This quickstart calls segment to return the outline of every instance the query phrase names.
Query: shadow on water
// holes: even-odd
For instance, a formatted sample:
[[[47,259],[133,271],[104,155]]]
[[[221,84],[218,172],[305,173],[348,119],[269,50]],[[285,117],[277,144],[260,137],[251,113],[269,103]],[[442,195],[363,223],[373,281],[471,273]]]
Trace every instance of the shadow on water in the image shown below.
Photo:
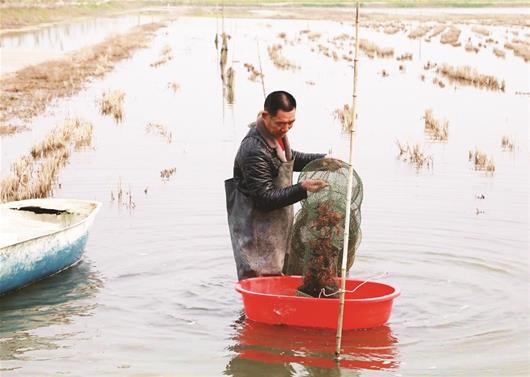
[[[25,352],[40,349],[54,349],[59,347],[53,341],[68,337],[68,333],[59,336],[47,337],[36,335],[32,330],[55,325],[68,325],[76,316],[90,316],[95,306],[93,298],[103,285],[102,279],[89,262],[81,261],[79,264],[63,272],[0,298],[0,360],[20,359]]]
[[[228,349],[235,353],[225,368],[224,375],[233,376],[292,376],[296,375],[319,376],[340,376],[343,369],[349,369],[349,375],[356,370],[390,370],[399,368],[399,359],[397,349],[398,340],[388,326],[365,330],[347,331],[343,333],[342,346],[342,360],[337,364],[334,358],[336,334],[334,330],[267,325],[251,321],[243,316],[232,325],[235,331],[232,344]]]

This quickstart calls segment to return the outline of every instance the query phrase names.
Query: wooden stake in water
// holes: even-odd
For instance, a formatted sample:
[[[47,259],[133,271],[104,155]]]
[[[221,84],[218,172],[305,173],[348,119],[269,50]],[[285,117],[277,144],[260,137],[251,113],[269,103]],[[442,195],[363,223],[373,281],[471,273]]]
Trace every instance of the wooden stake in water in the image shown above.
[[[353,181],[353,150],[355,138],[356,105],[357,89],[358,63],[359,37],[359,0],[356,0],[356,6],[355,29],[355,48],[354,67],[353,92],[351,112],[351,123],[349,128],[350,134],[349,167],[345,219],[345,225],[342,258],[340,291],[338,320],[336,338],[336,344],[335,357],[337,361],[340,360],[340,355],[342,335],[345,295],[346,280],[347,254],[349,238],[350,218],[351,201]]]
[[[263,94],[264,100],[266,96],[265,84],[264,81],[264,77],[262,67],[260,54],[259,39],[256,39],[257,44],[257,48],[258,60],[260,72],[261,81]]]

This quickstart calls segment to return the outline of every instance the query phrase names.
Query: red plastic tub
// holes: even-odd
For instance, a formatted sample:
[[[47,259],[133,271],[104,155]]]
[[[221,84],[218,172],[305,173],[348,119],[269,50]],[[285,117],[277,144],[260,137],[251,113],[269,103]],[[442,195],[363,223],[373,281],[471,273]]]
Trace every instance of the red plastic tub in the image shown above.
[[[302,283],[302,276],[276,276],[274,277],[260,277],[242,280],[236,284],[236,290],[241,293],[246,314],[249,319],[258,322],[272,324],[336,329],[338,316],[339,299],[302,297],[296,295],[296,290]],[[400,293],[398,289],[388,284],[370,281],[346,279],[346,290],[350,291],[362,284],[354,293],[346,292],[345,299],[343,326],[343,330],[378,327],[384,325],[390,317],[393,301]]]

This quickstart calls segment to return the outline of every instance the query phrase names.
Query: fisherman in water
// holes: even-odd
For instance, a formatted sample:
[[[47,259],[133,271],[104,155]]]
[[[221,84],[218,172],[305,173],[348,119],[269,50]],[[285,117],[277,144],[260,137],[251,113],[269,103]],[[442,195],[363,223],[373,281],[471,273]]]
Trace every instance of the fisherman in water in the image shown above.
[[[292,180],[293,171],[300,171],[311,161],[327,156],[323,154],[312,154],[302,153],[291,149],[287,134],[295,123],[296,99],[286,91],[276,91],[269,94],[265,100],[263,110],[257,120],[250,124],[250,130],[241,143],[235,159],[233,173],[234,177],[225,181],[228,219],[233,250],[239,280],[260,276],[281,275],[285,259],[289,249],[290,234],[294,216],[293,204],[308,197],[306,192],[317,192],[328,185],[324,180],[305,180],[293,185]],[[335,160],[329,158],[330,164]]]

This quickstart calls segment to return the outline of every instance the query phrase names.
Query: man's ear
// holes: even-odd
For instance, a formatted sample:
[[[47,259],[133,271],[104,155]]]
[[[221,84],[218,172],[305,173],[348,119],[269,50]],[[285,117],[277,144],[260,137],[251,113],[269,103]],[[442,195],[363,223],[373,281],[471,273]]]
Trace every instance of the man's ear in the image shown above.
[[[263,110],[260,115],[264,121],[265,120],[266,120],[270,118],[270,114],[267,111]]]

